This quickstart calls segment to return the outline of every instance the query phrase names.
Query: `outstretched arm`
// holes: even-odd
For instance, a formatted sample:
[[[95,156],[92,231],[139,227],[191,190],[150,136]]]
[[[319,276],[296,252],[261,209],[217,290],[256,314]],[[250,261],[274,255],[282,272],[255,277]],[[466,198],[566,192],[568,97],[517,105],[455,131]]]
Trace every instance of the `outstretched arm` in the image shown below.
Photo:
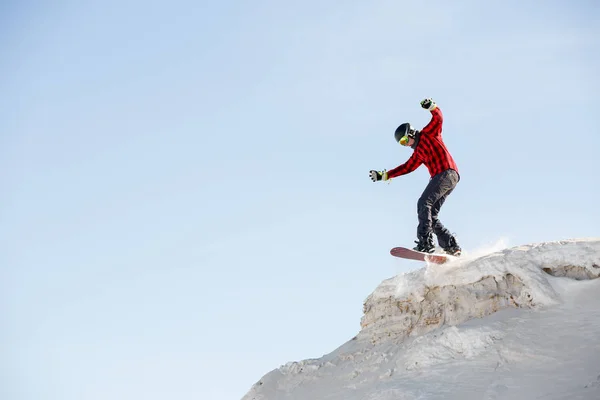
[[[430,111],[432,115],[430,122],[421,130],[421,134],[426,135],[434,135],[436,136],[441,135],[443,120],[443,115],[440,109],[432,99],[426,99],[421,102],[421,106],[426,109]]]
[[[387,172],[388,179],[407,174],[417,169],[422,163],[421,159],[417,155],[415,151],[408,160],[403,164]]]

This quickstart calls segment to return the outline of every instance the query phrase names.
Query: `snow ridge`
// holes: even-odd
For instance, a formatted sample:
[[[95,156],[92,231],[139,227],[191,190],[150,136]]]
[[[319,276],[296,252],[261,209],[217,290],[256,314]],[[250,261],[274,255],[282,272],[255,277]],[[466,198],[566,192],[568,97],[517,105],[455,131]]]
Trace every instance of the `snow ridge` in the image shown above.
[[[360,332],[351,340],[321,358],[288,363],[264,376],[242,400],[274,400],[319,398],[352,400],[365,399],[378,400],[430,398],[457,399],[600,398],[600,278],[600,238],[539,243],[505,249],[486,255],[464,256],[446,265],[428,265],[420,269],[385,280],[365,299]]]
[[[548,281],[549,275],[571,277],[577,279],[587,279],[600,277],[600,240],[571,240],[516,247],[473,259],[458,259],[448,264],[440,265],[432,264],[425,268],[395,277],[385,281],[365,300],[364,315],[361,321],[361,338],[368,335],[374,343],[383,338],[402,338],[408,335],[420,335],[444,325],[453,326],[473,318],[480,318],[507,307],[532,308],[556,305],[559,301],[557,294]]]

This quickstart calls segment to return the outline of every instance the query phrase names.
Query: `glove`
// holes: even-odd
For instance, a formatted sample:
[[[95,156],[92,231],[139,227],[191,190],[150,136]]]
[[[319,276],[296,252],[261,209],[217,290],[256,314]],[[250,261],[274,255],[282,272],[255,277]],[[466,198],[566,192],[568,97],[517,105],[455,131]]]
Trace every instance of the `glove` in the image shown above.
[[[421,107],[430,111],[434,110],[437,106],[435,102],[430,98],[426,98],[420,102]]]
[[[379,181],[381,180],[386,181],[389,179],[388,176],[387,171],[379,171],[371,170],[369,173],[370,177],[373,182]]]

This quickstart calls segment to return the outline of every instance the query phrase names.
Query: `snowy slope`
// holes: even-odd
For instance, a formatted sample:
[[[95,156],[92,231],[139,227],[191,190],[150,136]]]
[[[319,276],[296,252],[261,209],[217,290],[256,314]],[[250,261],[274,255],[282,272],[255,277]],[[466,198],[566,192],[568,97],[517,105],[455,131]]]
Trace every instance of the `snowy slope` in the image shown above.
[[[600,239],[581,239],[521,246],[478,257],[467,256],[443,266],[433,265],[383,281],[365,301],[360,333],[356,337],[321,358],[289,363],[268,373],[253,386],[243,400],[325,399],[334,400],[467,399],[600,399],[600,278]]]

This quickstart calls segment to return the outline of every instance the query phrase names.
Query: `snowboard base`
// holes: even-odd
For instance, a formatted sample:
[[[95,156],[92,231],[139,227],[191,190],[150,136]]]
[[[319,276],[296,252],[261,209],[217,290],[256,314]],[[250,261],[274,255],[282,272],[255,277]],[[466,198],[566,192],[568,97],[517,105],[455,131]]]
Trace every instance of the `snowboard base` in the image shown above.
[[[455,258],[447,254],[431,253],[427,253],[416,251],[412,249],[401,247],[395,247],[390,250],[390,254],[396,257],[405,259],[421,261],[425,261],[437,264],[443,264]]]

